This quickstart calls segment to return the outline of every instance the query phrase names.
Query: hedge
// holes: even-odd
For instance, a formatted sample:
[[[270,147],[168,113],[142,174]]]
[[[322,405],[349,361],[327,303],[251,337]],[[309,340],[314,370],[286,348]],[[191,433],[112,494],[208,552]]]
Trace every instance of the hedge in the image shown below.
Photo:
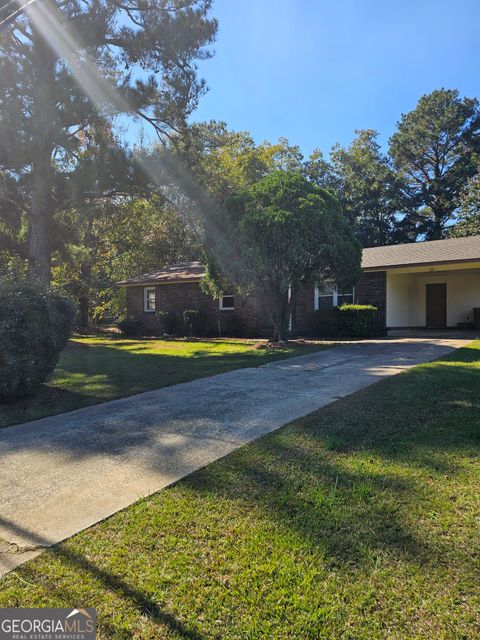
[[[24,281],[0,280],[0,402],[9,402],[30,394],[51,374],[57,362],[60,353],[66,344],[73,328],[75,309],[72,303],[57,292],[39,283]]]
[[[310,331],[313,336],[334,338],[337,337],[373,337],[381,333],[381,329],[379,320],[377,307],[369,305],[350,304],[339,307],[318,310],[311,313],[310,318]]]
[[[127,337],[138,337],[144,334],[144,326],[142,322],[138,320],[133,317],[128,317],[119,321],[117,324],[118,329]]]

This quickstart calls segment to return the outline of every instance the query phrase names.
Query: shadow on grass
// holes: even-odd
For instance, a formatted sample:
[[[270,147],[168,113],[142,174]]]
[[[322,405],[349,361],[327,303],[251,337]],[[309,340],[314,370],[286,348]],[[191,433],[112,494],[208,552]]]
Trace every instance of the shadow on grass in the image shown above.
[[[34,396],[7,404],[0,404],[0,428],[123,397],[241,368],[255,367],[281,359],[309,353],[319,348],[299,348],[286,352],[270,352],[251,349],[245,352],[222,352],[216,349],[225,344],[235,347],[240,343],[211,342],[213,350],[198,347],[170,354],[150,352],[155,341],[149,340],[141,341],[137,340],[113,339],[111,346],[72,341],[62,354],[56,369],[49,382],[42,385]],[[191,345],[190,341],[170,341],[166,346],[162,343],[162,348],[176,350]],[[135,351],[129,351],[120,347],[134,347]]]
[[[61,559],[74,570],[88,573],[94,579],[101,582],[103,587],[114,592],[118,595],[129,600],[135,607],[139,614],[147,617],[175,632],[184,640],[202,640],[203,636],[193,629],[189,629],[173,615],[164,610],[150,597],[121,578],[95,564],[82,555],[72,551],[59,544],[49,552]],[[9,531],[13,534],[28,538],[33,545],[37,545],[41,547],[49,545],[49,541],[39,536],[30,530],[26,530],[15,523],[0,516],[0,526]],[[103,621],[99,620],[99,626],[110,633],[114,633],[113,638],[121,637],[120,632],[111,622],[107,622],[105,626]],[[65,603],[67,594],[60,593],[61,599]],[[64,606],[73,606],[73,598]],[[24,568],[23,572],[28,576],[28,568]]]
[[[467,365],[479,360],[480,351],[463,349],[458,361],[453,354],[449,361],[422,366],[399,377],[386,380],[337,402],[253,443],[181,481],[197,493],[208,492],[230,499],[238,500],[252,509],[259,509],[279,526],[292,530],[313,545],[322,549],[329,560],[338,565],[360,562],[381,550],[408,557],[416,563],[443,562],[442,551],[434,549],[412,528],[403,505],[414,504],[422,511],[422,505],[440,497],[428,482],[439,483],[463,473],[465,459],[477,460],[480,452],[480,399],[479,395],[480,369]]]
[[[480,447],[479,402],[478,393],[480,369],[467,365],[478,361],[480,351],[464,349],[441,362],[423,366],[394,379],[389,379],[333,404],[251,444],[183,479],[177,484],[192,492],[192,500],[198,500],[198,509],[229,509],[233,519],[251,513],[269,523],[273,533],[281,530],[298,538],[301,544],[315,552],[312,563],[322,557],[324,562],[352,579],[351,568],[375,561],[386,554],[396,559],[405,559],[419,567],[459,562],[466,543],[451,536],[442,541],[442,531],[423,536],[421,520],[441,491],[444,473],[461,475],[465,458],[478,456]],[[83,556],[59,545],[50,552],[68,565],[89,573],[107,590],[112,590],[130,602],[139,612],[188,639],[201,637],[159,606],[152,597],[135,586],[135,561],[130,568],[132,576],[128,580],[103,569]],[[143,540],[154,539],[158,532],[153,520],[139,523],[138,531]],[[108,538],[99,554],[98,538],[93,552],[100,557],[108,555]],[[120,638],[118,629],[106,621],[105,633]],[[27,566],[20,572],[23,577],[36,576],[36,570]],[[161,504],[161,494],[148,499]],[[262,539],[257,545],[268,546],[269,540]],[[60,598],[65,596],[60,585],[57,590]],[[136,513],[134,505],[129,517],[135,519]],[[15,531],[15,524],[1,523]],[[258,548],[259,553],[268,554],[268,549]],[[148,445],[149,435],[146,431],[144,444]],[[202,502],[205,497],[213,497],[213,501]],[[253,554],[250,560],[253,566],[257,559]]]

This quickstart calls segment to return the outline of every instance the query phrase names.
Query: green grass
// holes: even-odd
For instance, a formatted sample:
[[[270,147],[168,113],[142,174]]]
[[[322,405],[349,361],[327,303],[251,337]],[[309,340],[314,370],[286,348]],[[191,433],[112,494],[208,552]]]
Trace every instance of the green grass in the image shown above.
[[[97,606],[99,638],[140,639],[209,639],[454,640],[479,638],[480,631],[480,508],[480,341],[442,359],[381,382],[325,408],[227,456],[56,547],[0,581],[0,606]]]
[[[145,340],[101,337],[86,337],[73,339],[61,355],[58,364],[50,381],[42,386],[33,398],[6,405],[0,405],[0,428],[7,426],[154,389],[232,370],[238,368],[259,366],[278,359],[304,354],[331,346],[327,344],[292,344],[283,349],[268,350],[255,348],[257,343],[253,341],[223,340]]]

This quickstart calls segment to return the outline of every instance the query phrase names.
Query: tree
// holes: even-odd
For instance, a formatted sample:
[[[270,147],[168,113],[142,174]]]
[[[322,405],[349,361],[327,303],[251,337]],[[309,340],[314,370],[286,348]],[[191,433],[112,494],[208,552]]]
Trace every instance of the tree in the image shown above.
[[[298,173],[278,170],[268,175],[252,186],[243,191],[228,197],[216,207],[212,207],[204,220],[204,245],[207,256],[211,286],[217,293],[228,282],[241,290],[248,291],[255,289],[263,293],[274,329],[274,339],[283,341],[287,339],[290,315],[296,292],[303,283],[323,275],[334,278],[341,287],[352,285],[358,277],[361,251],[346,220],[342,215],[337,201],[329,192],[314,185]]]
[[[182,136],[172,141],[170,150],[176,159],[172,162],[173,175],[172,182],[181,185],[182,181],[181,168],[187,167],[198,186],[219,198],[240,188],[245,188],[265,176],[273,165],[270,152],[266,150],[259,151],[250,133],[246,131],[230,131],[224,122],[211,121],[209,122],[192,124],[184,131]],[[161,157],[165,156],[165,149],[161,147],[153,151]]]
[[[440,89],[422,97],[413,111],[402,116],[396,131],[390,140],[390,155],[403,183],[407,220],[416,231],[429,239],[441,238],[454,215],[459,194],[469,178],[475,173],[478,154],[480,150],[480,115],[479,104],[476,99],[460,98],[457,90]]]
[[[63,212],[55,222],[63,228],[63,234],[68,240],[61,251],[53,253],[52,281],[68,294],[77,304],[79,311],[78,323],[83,328],[88,328],[91,319],[95,320],[106,315],[117,315],[123,311],[125,291],[112,288],[113,282],[157,269],[161,266],[181,261],[197,259],[202,255],[201,247],[176,212],[158,196],[147,199],[135,198],[112,201],[97,202],[95,206]]]
[[[66,0],[59,3],[44,0],[28,4],[0,34],[0,169],[5,182],[0,189],[1,205],[0,216],[10,216],[4,242],[11,240],[13,231],[24,225],[26,229],[30,275],[49,281],[57,212],[75,207],[74,197],[89,201],[128,194],[129,181],[108,172],[113,164],[101,161],[109,154],[124,162],[126,173],[131,157],[123,150],[119,150],[112,123],[120,115],[141,119],[151,124],[162,139],[167,138],[184,127],[185,119],[196,105],[206,85],[196,75],[195,60],[209,56],[204,47],[213,41],[217,21],[208,18],[211,0]],[[82,158],[85,167],[85,153],[97,172],[85,193],[76,188],[77,172]]]
[[[356,137],[347,149],[337,144],[333,148],[331,154],[332,169],[342,210],[347,219],[354,227],[357,237],[364,247],[390,244],[394,242],[398,215],[397,181],[388,159],[381,151],[377,141],[378,133],[373,130],[356,130]]]
[[[284,137],[280,137],[278,143],[273,144],[266,141],[258,146],[257,151],[259,157],[263,159],[266,165],[270,171],[278,170],[296,172],[303,172],[304,159],[302,154],[298,145],[293,145]]]
[[[465,236],[480,235],[480,172],[471,178],[460,194],[459,200],[458,219],[457,223],[449,230],[449,237],[460,237]]]
[[[210,121],[210,122],[191,124],[179,139],[173,141],[175,151],[178,155],[179,164],[189,168],[197,183],[214,196],[221,197],[228,193],[253,184],[269,173],[278,170],[303,172],[303,157],[298,146],[290,144],[288,140],[282,137],[276,144],[265,141],[257,146],[248,131],[230,131],[224,122]]]
[[[318,186],[331,190],[334,193],[338,193],[340,187],[340,183],[337,175],[335,175],[332,165],[324,158],[323,153],[320,149],[315,149],[304,163],[302,172],[305,177]]]

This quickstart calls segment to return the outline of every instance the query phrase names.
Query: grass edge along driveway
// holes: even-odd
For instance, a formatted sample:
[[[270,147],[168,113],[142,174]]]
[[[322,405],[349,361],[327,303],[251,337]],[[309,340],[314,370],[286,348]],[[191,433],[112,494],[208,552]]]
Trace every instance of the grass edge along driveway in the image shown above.
[[[480,340],[431,363],[422,365],[349,396],[248,445],[66,541],[0,581],[0,606],[96,606],[100,638],[277,639],[454,639],[478,637],[480,626],[478,513],[480,490],[480,426],[479,422]]]
[[[167,340],[96,337],[79,337],[71,340],[61,355],[51,379],[32,397],[13,403],[0,406],[0,428],[61,413],[111,400],[240,368],[260,366],[276,360],[302,355],[331,347],[333,343],[290,344],[281,349],[257,349],[259,341],[247,340]]]

